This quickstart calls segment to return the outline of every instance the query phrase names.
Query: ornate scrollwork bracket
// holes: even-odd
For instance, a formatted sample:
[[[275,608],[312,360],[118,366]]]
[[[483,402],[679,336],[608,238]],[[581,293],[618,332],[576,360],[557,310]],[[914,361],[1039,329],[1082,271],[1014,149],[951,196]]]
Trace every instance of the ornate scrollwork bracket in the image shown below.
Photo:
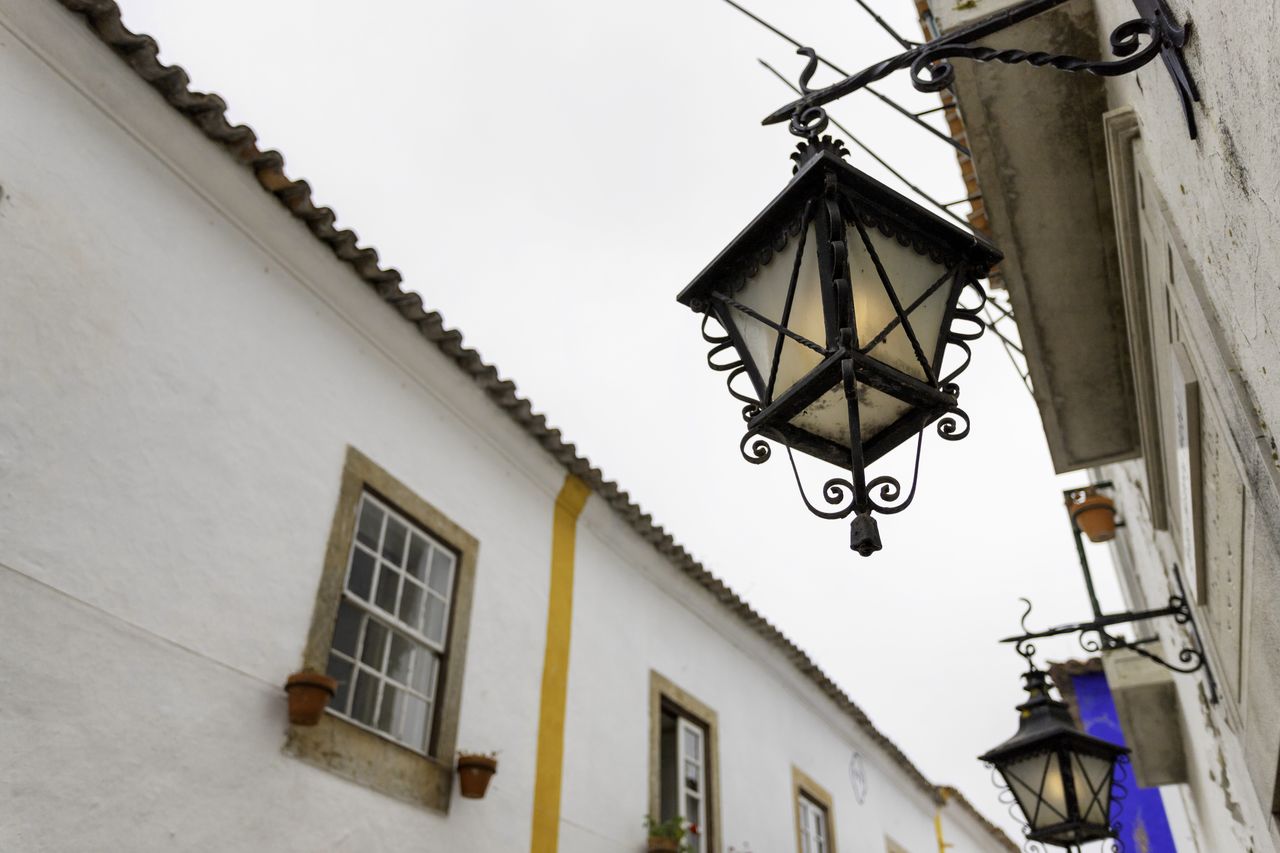
[[[1128,649],[1171,671],[1184,674],[1193,674],[1203,670],[1208,684],[1211,702],[1216,705],[1218,698],[1217,685],[1203,647],[1190,603],[1186,595],[1179,568],[1175,565],[1172,569],[1178,592],[1169,598],[1167,607],[1112,614],[1103,614],[1090,621],[1060,625],[1039,631],[1028,631],[1026,620],[1031,610],[1031,603],[1026,599],[1019,599],[1027,605],[1021,621],[1024,634],[1003,638],[1000,642],[1013,644],[1018,653],[1030,662],[1035,652],[1034,640],[1072,634],[1078,634],[1080,646],[1088,652]],[[1174,663],[1145,648],[1154,638],[1129,639],[1112,633],[1108,630],[1114,626],[1170,617],[1178,624],[1189,628],[1190,644],[1182,648],[1177,655],[1178,663]]]
[[[944,35],[868,67],[828,87],[811,91],[807,85],[817,64],[812,50],[800,49],[811,58],[803,76],[802,96],[767,116],[764,125],[791,120],[793,133],[797,132],[796,120],[802,128],[825,118],[822,106],[878,81],[901,69],[908,68],[915,89],[932,93],[950,86],[954,80],[953,59],[1049,67],[1062,71],[1108,77],[1131,73],[1161,56],[1178,93],[1191,138],[1198,136],[1192,104],[1201,98],[1182,53],[1190,32],[1190,24],[1179,24],[1164,0],[1133,0],[1140,17],[1120,24],[1109,36],[1114,59],[1091,60],[1069,55],[982,46],[976,43],[1005,29],[1058,7],[1068,0],[1027,0],[1021,4]]]

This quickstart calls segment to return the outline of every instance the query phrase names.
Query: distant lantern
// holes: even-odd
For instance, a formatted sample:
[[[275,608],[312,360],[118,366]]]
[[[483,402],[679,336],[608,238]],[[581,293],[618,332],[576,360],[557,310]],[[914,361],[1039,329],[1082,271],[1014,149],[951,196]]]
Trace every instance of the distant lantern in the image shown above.
[[[678,296],[678,301],[704,315],[703,338],[714,345],[709,360],[714,369],[729,371],[730,392],[743,403],[747,430],[740,447],[748,462],[763,463],[771,454],[766,438],[850,471],[851,478],[836,477],[823,484],[825,509],[804,498],[812,512],[827,519],[853,516],[851,546],[865,557],[882,547],[873,513],[900,512],[914,495],[915,482],[903,500],[901,483],[886,475],[867,482],[865,467],[936,422],[941,437],[956,440],[968,433],[968,417],[957,405],[958,388],[952,381],[969,362],[968,342],[984,331],[978,311],[986,298],[979,281],[1002,256],[989,242],[942,219],[846,163],[843,143],[817,135],[827,124],[821,109],[810,109],[793,121],[793,131],[802,137],[791,182]],[[963,352],[963,363],[944,376],[943,357],[949,343]],[[961,296],[970,287],[978,304],[962,307]],[[733,381],[745,373],[754,394]],[[731,348],[738,357],[728,361],[720,354]],[[707,325],[713,319],[724,331],[723,336]]]
[[[1026,820],[1028,840],[1071,849],[1088,842],[1117,836],[1110,819],[1116,764],[1130,751],[1126,748],[1085,734],[1076,728],[1065,704],[1051,698],[1045,673],[1033,667],[1024,676],[1029,699],[1017,708],[1020,714],[1019,730],[1013,737],[980,757],[1000,773]]]

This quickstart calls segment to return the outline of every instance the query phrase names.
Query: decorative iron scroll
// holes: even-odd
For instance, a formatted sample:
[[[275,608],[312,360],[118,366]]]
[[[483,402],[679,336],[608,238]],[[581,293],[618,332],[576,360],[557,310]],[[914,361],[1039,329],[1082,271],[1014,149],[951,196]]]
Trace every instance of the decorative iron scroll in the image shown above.
[[[1159,21],[1139,18],[1125,22],[1112,32],[1110,42],[1113,51],[1121,60],[1088,60],[1068,54],[1053,54],[958,44],[940,44],[922,51],[912,62],[910,67],[913,86],[921,92],[939,92],[954,83],[955,69],[948,59],[961,58],[984,62],[994,61],[1006,64],[1027,64],[1037,67],[1048,66],[1062,71],[1091,73],[1097,76],[1120,76],[1137,70],[1155,58],[1163,47]],[[1142,35],[1150,39],[1144,47],[1141,43]]]
[[[762,121],[765,125],[786,121],[804,126],[826,122],[821,107],[908,67],[914,88],[933,93],[953,84],[955,72],[951,59],[1021,64],[1100,76],[1118,76],[1134,72],[1160,55],[1178,92],[1191,139],[1197,136],[1192,104],[1201,98],[1182,54],[1191,26],[1177,23],[1165,0],[1132,0],[1141,17],[1121,23],[1110,35],[1110,46],[1117,59],[1090,60],[1070,55],[981,46],[976,43],[996,33],[1062,5],[1068,0],[1027,0],[1021,4],[883,60],[823,89],[810,90],[807,85],[817,64],[813,50],[803,47],[798,52],[810,58],[802,77],[801,97],[770,114]]]
[[[1091,621],[1061,625],[1039,631],[1028,631],[1026,620],[1031,611],[1031,602],[1023,597],[1026,608],[1021,619],[1022,635],[1004,638],[1000,642],[1013,644],[1018,653],[1029,661],[1037,650],[1031,641],[1043,638],[1075,634],[1082,649],[1091,653],[1122,649],[1127,649],[1173,672],[1191,674],[1204,670],[1209,687],[1211,702],[1216,704],[1218,700],[1217,686],[1204,651],[1191,607],[1184,590],[1179,569],[1175,564],[1173,571],[1179,593],[1170,596],[1167,607],[1116,614],[1101,614]],[[1177,624],[1188,626],[1191,644],[1180,649],[1177,654],[1178,665],[1143,647],[1153,642],[1155,638],[1130,639],[1111,633],[1108,629],[1114,626],[1156,619],[1171,616]]]
[[[938,383],[942,391],[953,396],[959,395],[959,387],[954,381],[969,365],[972,353],[969,343],[984,334],[985,326],[978,314],[986,300],[984,289],[974,280],[966,284],[982,300],[974,307],[957,306],[953,315],[953,325],[944,333],[947,344],[956,346],[964,352],[964,361]],[[702,321],[702,337],[711,347],[706,358],[708,366],[714,371],[726,373],[726,385],[731,395],[744,404],[741,415],[746,422],[761,411],[761,401],[735,388],[734,382],[748,371],[741,358],[725,361],[718,360],[722,353],[734,349],[728,333],[716,334],[707,327],[715,317],[707,312]],[[787,452],[802,501],[812,514],[825,519],[843,519],[855,511],[855,486],[848,478],[834,477],[824,482],[821,491],[821,502],[816,503],[809,498],[793,454],[788,446]],[[922,431],[917,437],[910,487],[903,496],[904,489],[901,481],[892,475],[880,475],[866,483],[867,500],[872,510],[884,515],[895,514],[907,508],[916,495],[923,442]],[[752,464],[762,464],[771,458],[773,449],[765,433],[749,429],[741,438],[739,448],[743,459]],[[936,433],[945,440],[956,441],[966,437],[970,430],[970,418],[958,405],[947,411],[936,423]],[[792,333],[787,329],[752,312],[755,318],[810,349],[822,351],[819,345]],[[860,349],[864,352],[892,331],[901,320],[896,319],[873,341]],[[736,310],[750,310],[730,298],[718,295],[716,300]],[[951,269],[945,277],[952,278],[961,274],[960,269]],[[966,330],[963,324],[967,320],[973,327]],[[834,508],[823,509],[822,503]]]

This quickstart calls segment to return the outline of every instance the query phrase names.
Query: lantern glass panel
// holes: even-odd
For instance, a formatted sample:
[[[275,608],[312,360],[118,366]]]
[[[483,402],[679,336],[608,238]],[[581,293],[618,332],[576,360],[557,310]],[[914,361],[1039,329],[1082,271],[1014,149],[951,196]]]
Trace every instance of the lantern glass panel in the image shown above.
[[[1111,760],[1073,752],[1073,778],[1077,802],[1082,820],[1088,824],[1106,826],[1109,822],[1109,804],[1113,766]]]
[[[789,315],[786,304],[797,253],[801,241],[798,236],[789,237],[786,246],[771,257],[735,296],[739,302],[763,316],[822,347],[827,346],[820,277],[818,269],[814,228],[810,225],[804,241],[804,251]],[[777,339],[782,336],[782,347],[772,396],[774,400],[806,375],[823,359],[821,354],[787,337],[764,323],[730,307],[733,322],[737,327],[747,350],[743,355],[753,364],[763,386],[757,389],[763,402],[770,402],[768,391]]]
[[[795,235],[748,279],[734,298],[752,311],[829,350],[815,227],[809,224],[802,240]],[[949,269],[871,227],[866,232],[910,322],[928,364],[937,371],[938,345],[954,291]],[[850,223],[845,231],[858,346],[874,358],[923,382],[928,380],[902,323],[895,323],[897,314],[855,224]],[[760,399],[766,406],[807,377],[823,361],[823,354],[800,343],[742,311],[730,307],[725,309],[746,351],[740,354],[751,364]],[[842,384],[838,382],[790,420],[791,425],[847,448],[850,440],[847,405]],[[912,405],[865,385],[859,388],[860,439],[864,444],[911,411]],[[881,340],[875,341],[892,323],[896,324]],[[796,254],[803,251],[797,271]],[[836,318],[836,328],[845,318]]]
[[[1042,753],[1010,762],[1001,768],[1001,772],[1033,831],[1037,831],[1065,822],[1068,818],[1066,794],[1057,753]]]
[[[867,234],[917,338],[926,360],[936,372],[941,365],[935,364],[939,340],[953,293],[952,278],[947,267],[885,235],[872,226],[867,226]],[[856,226],[851,224],[846,233],[858,345],[865,349],[896,317],[896,312]],[[899,323],[883,340],[868,351],[868,355],[921,381],[928,381],[903,326]]]
[[[849,443],[850,436],[847,404],[842,383],[827,392],[790,420],[791,424],[846,447]],[[912,409],[911,405],[878,390],[865,385],[859,385],[858,398],[861,442],[865,444],[872,438]]]

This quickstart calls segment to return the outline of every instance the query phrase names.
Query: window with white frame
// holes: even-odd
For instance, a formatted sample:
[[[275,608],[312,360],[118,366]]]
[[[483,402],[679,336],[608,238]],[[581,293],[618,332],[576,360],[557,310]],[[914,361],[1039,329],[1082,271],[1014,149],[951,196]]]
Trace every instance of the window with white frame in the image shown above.
[[[825,807],[802,791],[798,798],[800,841],[800,853],[831,853],[827,811]]]
[[[689,825],[690,834],[686,841],[695,853],[707,853],[707,789],[708,771],[706,730],[699,722],[684,715],[676,708],[664,707],[662,713],[660,756],[661,811],[663,820],[679,816]]]
[[[356,524],[327,667],[328,674],[340,683],[329,710],[348,720],[421,753],[430,755],[437,701],[437,689],[448,636],[449,615],[457,563],[455,553],[378,498],[365,491],[358,502]]]

